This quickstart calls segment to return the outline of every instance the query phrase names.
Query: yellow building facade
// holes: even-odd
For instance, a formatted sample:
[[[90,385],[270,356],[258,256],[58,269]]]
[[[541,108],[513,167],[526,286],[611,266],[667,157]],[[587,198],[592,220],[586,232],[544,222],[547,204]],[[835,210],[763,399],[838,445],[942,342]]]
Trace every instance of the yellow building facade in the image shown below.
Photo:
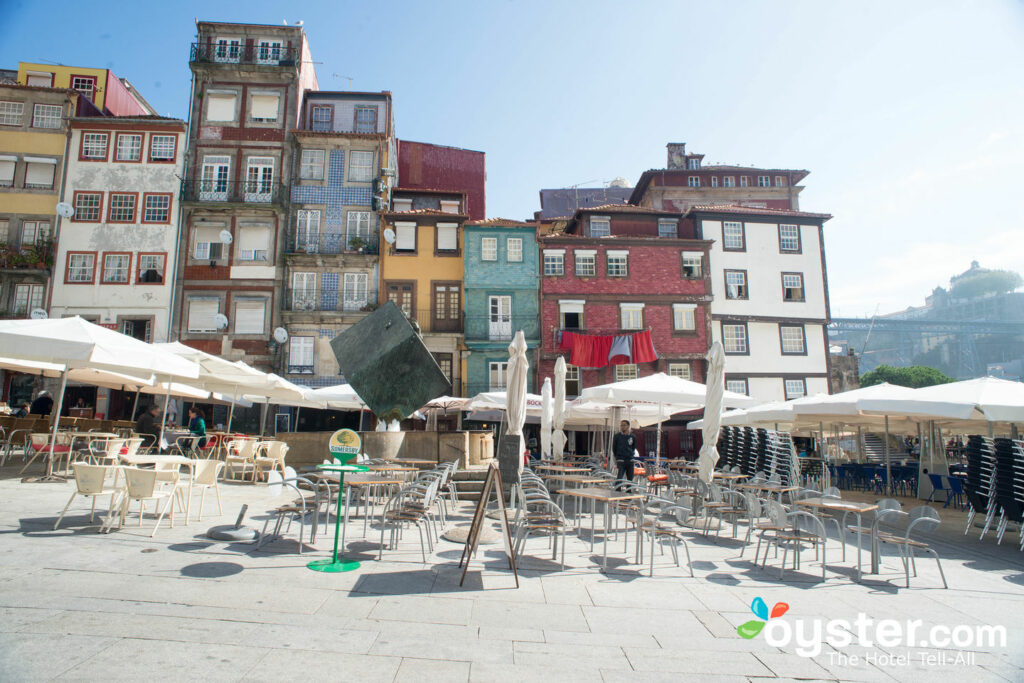
[[[35,63],[19,62],[18,68],[17,83],[21,85],[73,90],[85,96],[101,111],[107,111],[116,116],[145,115],[155,113],[130,84],[123,82],[108,69]]]

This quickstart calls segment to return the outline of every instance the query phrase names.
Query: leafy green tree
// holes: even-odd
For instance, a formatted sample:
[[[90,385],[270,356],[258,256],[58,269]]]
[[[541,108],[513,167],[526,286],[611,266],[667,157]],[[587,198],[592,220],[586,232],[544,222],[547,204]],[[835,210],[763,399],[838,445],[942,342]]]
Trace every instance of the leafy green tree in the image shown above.
[[[895,367],[887,365],[880,365],[876,369],[861,376],[860,383],[862,387],[871,386],[885,382],[911,388],[917,388],[953,382],[955,380],[934,368],[925,366]]]
[[[1022,278],[1018,273],[1006,270],[980,270],[976,273],[963,276],[956,281],[951,288],[950,294],[953,298],[962,299],[974,298],[993,293],[998,294],[1014,291],[1022,285]]]

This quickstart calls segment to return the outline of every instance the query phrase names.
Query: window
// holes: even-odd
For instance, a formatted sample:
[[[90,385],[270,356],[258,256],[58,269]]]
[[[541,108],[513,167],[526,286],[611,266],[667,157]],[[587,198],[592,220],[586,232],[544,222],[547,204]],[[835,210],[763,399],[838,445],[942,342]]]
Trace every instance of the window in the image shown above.
[[[201,180],[199,191],[200,199],[204,201],[226,201],[228,196],[228,181],[230,166],[230,156],[206,156],[203,160]]]
[[[700,167],[700,158],[688,158],[687,161],[687,170],[698,170]]]
[[[12,187],[14,176],[17,157],[13,155],[4,155],[0,157],[0,187]]]
[[[433,294],[432,309],[432,331],[458,331],[461,316],[460,293],[460,284],[455,282],[447,283],[432,283]]]
[[[377,114],[378,108],[375,106],[355,106],[355,119],[354,124],[356,133],[373,133],[377,132]]]
[[[493,341],[506,340],[511,340],[513,334],[511,312],[513,298],[509,295],[493,295],[488,297],[488,339]]]
[[[213,261],[220,260],[223,256],[223,245],[220,238],[220,233],[224,226],[223,224],[207,224],[196,227],[193,242],[193,256],[194,260]]]
[[[637,364],[624,364],[614,366],[614,381],[618,382],[637,379]]]
[[[155,162],[173,162],[175,158],[177,137],[174,135],[164,135],[152,134],[150,138],[150,161]]]
[[[624,251],[608,251],[606,254],[606,273],[608,277],[628,277],[628,252]]]
[[[702,277],[703,252],[692,252],[684,251],[682,254],[682,274],[684,278],[698,278]]]
[[[315,253],[319,251],[320,210],[309,210],[299,209],[296,214],[296,234],[295,249],[300,252]]]
[[[769,176],[763,175],[759,175],[757,178],[758,187],[770,187],[770,180]]]
[[[712,176],[710,179],[710,183],[711,187],[716,188],[719,186],[719,180],[718,176]]]
[[[723,345],[725,353],[732,354],[749,354],[747,336],[747,329],[745,324],[729,324],[723,323],[722,327]]]
[[[289,349],[288,372],[291,374],[314,374],[314,337],[310,336],[302,336],[304,337],[292,336],[289,341]]]
[[[364,248],[370,241],[370,230],[371,212],[365,211],[347,211],[346,244],[346,248],[353,251],[358,250],[358,244],[352,242],[357,239],[362,241]]]
[[[747,274],[746,270],[724,270],[726,290],[726,299],[748,299]]]
[[[302,149],[300,165],[300,179],[306,179],[319,180],[323,179],[324,175],[325,150],[319,149]]]
[[[292,310],[297,311],[312,311],[317,310],[317,288],[316,283],[317,277],[317,273],[313,272],[292,272]]]
[[[196,297],[189,300],[187,327],[189,333],[214,333],[218,331],[216,317],[219,313],[220,301],[216,298],[200,298]]]
[[[590,222],[590,237],[609,237],[611,233],[610,230],[610,219],[605,217],[591,217]]]
[[[498,242],[497,238],[493,237],[483,237],[481,240],[481,261],[497,261]]]
[[[278,40],[260,40],[258,44],[257,55],[257,63],[274,65],[279,63],[282,55],[282,41]]]
[[[413,202],[412,198],[392,198],[393,211],[400,212],[411,211]]]
[[[94,96],[96,81],[96,77],[78,76],[73,76],[71,79],[71,89],[80,93],[91,100],[93,100]]]
[[[560,324],[562,329],[575,330],[579,330],[583,329],[585,300],[559,300],[559,304]]]
[[[22,118],[24,111],[24,103],[20,102],[4,101],[0,101],[0,125],[21,126]]]
[[[394,245],[397,252],[415,252],[417,247],[417,223],[395,223],[396,240]]]
[[[107,155],[108,133],[89,133],[87,132],[82,134],[82,139],[81,158],[88,160],[106,160]]]
[[[352,151],[349,155],[349,181],[368,181],[373,179],[374,152],[370,151]]]
[[[128,284],[131,270],[130,264],[131,256],[129,253],[105,253],[103,257],[103,265],[101,281],[104,284]]]
[[[170,215],[171,193],[148,193],[144,195],[144,204],[142,220],[143,223],[170,223]]]
[[[458,224],[438,223],[436,227],[436,247],[438,252],[458,252]]]
[[[577,277],[592,277],[596,276],[596,251],[592,250],[574,250],[575,273]]]
[[[696,304],[672,304],[673,314],[673,323],[675,331],[696,331],[695,315]]]
[[[44,242],[49,239],[50,223],[45,221],[23,221],[22,226],[22,233],[21,246],[29,246]]]
[[[243,298],[236,301],[233,320],[235,334],[245,334],[262,335],[265,331],[266,300],[261,298],[247,299]]]
[[[643,315],[644,309],[644,304],[624,303],[620,303],[620,328],[624,330],[641,330],[644,326],[644,319]]]
[[[141,160],[141,154],[143,139],[143,134],[118,134],[116,138],[116,142],[115,161],[123,161],[136,162]]]
[[[784,385],[785,399],[789,400],[802,397],[806,395],[805,379],[784,379]]]
[[[312,106],[312,130],[320,132],[330,132],[332,129],[332,122],[333,108],[329,106]]]
[[[369,304],[368,287],[369,277],[367,273],[357,273],[347,272],[343,274],[343,310],[348,311],[357,311]]]
[[[160,253],[140,253],[137,260],[138,261],[137,280],[138,284],[162,284],[164,280],[164,275],[166,259],[166,254]]]
[[[63,107],[60,105],[34,104],[32,127],[36,128],[57,129],[61,127],[63,111]]]
[[[659,219],[658,224],[658,234],[659,238],[678,238],[678,225],[677,221],[670,219]]]
[[[220,62],[238,62],[240,57],[240,40],[236,38],[221,38],[217,40],[215,54],[215,61]]]
[[[239,261],[246,262],[268,262],[270,230],[268,225],[247,225],[243,224],[237,229],[238,257]]]
[[[523,258],[523,245],[522,238],[507,238],[506,242],[507,258],[508,262],[522,262]]]
[[[274,192],[274,159],[270,157],[249,157],[247,162],[245,192],[244,196],[246,202],[270,202]]]
[[[740,179],[740,187],[748,187],[749,183],[749,177],[745,176],[741,176]]]
[[[453,358],[453,354],[449,353],[431,353],[439,368],[447,379],[450,381],[452,380]]]
[[[16,284],[14,287],[14,298],[12,314],[15,317],[28,316],[32,310],[42,307],[45,290],[45,286],[41,284]]]
[[[457,200],[439,200],[440,211],[444,213],[458,214],[460,210],[460,202]]]
[[[26,85],[37,87],[53,87],[53,72],[31,72],[27,72]]]
[[[543,272],[545,276],[560,276],[564,275],[564,250],[544,250]]]
[[[747,379],[727,379],[725,382],[725,389],[731,392],[744,395],[748,395]]]
[[[565,393],[567,397],[577,397],[582,391],[582,384],[580,370],[578,366],[568,364],[566,365],[565,388]]]
[[[27,163],[24,184],[24,188],[48,189],[53,188],[56,165],[55,160],[47,158],[25,156],[24,159]]]
[[[407,281],[405,282],[392,282],[386,283],[387,291],[387,299],[400,307],[408,318],[413,316],[415,301],[415,283]]]
[[[236,98],[236,93],[208,92],[206,96],[207,104],[207,113],[206,120],[210,122],[231,122],[235,120]]]
[[[279,114],[279,106],[280,96],[274,92],[269,94],[253,94],[251,100],[251,107],[250,116],[253,122],[261,122],[268,123],[277,121]]]
[[[0,219],[0,245],[6,246],[9,242],[9,235],[10,221],[7,219]]]
[[[803,325],[780,325],[779,328],[781,344],[781,351],[783,355],[806,355],[805,332]]]
[[[134,222],[137,196],[135,194],[119,193],[110,193],[109,206],[108,221],[112,223],[127,223]]]
[[[688,187],[700,187],[701,183],[700,182],[700,178],[697,176],[688,176]]]
[[[119,318],[120,328],[121,333],[147,343],[152,341],[152,318],[132,319]]]
[[[729,222],[723,222],[723,250],[741,251],[745,249],[745,241],[744,228],[742,224],[738,222]]]
[[[803,282],[803,275],[800,273],[782,273],[782,279],[783,297],[784,301],[790,301],[801,302],[805,300]]]
[[[79,253],[69,252],[67,262],[66,283],[80,283],[91,284],[94,278],[95,258],[95,254],[89,253]]]
[[[780,252],[798,253],[801,252],[801,243],[799,226],[795,225],[789,225],[779,224],[779,246]]]
[[[691,380],[691,367],[689,363],[670,363],[668,366],[668,374],[671,376],[686,380]]]
[[[504,390],[507,385],[507,378],[508,362],[489,362],[489,391],[495,391]]]
[[[787,183],[785,176],[775,176],[774,182],[776,187],[786,187]]]
[[[735,181],[735,177],[731,176],[724,176],[723,179],[723,187],[732,188],[736,185]]]

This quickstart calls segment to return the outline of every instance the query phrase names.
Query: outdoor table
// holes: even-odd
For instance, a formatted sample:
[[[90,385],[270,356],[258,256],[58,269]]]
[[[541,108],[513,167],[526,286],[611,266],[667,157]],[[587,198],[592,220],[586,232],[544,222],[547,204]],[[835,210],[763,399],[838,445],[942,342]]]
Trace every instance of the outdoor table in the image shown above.
[[[643,495],[614,490],[609,488],[593,487],[559,490],[555,492],[561,495],[566,495],[591,501],[591,551],[594,547],[595,517],[596,505],[599,501],[604,503],[604,521],[603,556],[602,571],[607,571],[607,559],[608,539],[611,516],[610,503],[631,500],[643,500]]]
[[[664,466],[669,469],[680,469],[692,471],[697,471],[700,467],[695,463],[687,461],[664,461]]]
[[[370,465],[368,466],[363,466],[365,471],[384,473],[407,473],[418,472],[420,468],[394,465]]]
[[[533,470],[543,470],[558,473],[569,474],[589,471],[586,467],[569,465],[547,464],[539,464],[531,466]]]
[[[794,486],[783,486],[771,484],[735,484],[732,488],[743,489],[748,489],[765,492],[770,494],[773,493],[777,494],[779,503],[781,503],[783,494],[799,490],[800,487]]]
[[[88,442],[94,440],[106,440],[114,438],[122,438],[117,434],[109,432],[70,431],[68,434],[70,438],[69,445],[69,452],[73,453],[75,449],[74,445],[76,440],[82,439],[86,440],[86,445],[84,450],[89,451],[89,457],[92,458],[92,454]]]
[[[813,497],[796,501],[797,505],[825,511],[841,513],[853,513],[857,519],[857,582],[862,579],[861,561],[862,537],[862,514],[866,512],[877,511],[879,505],[849,501],[833,498]],[[871,543],[871,573],[877,573],[878,569],[877,556],[877,528],[873,525]]]
[[[406,459],[401,458],[390,461],[398,465],[415,466],[433,466],[438,464],[438,462],[434,460],[414,459]]]
[[[712,476],[712,482],[716,479],[726,481],[731,489],[740,480],[748,478],[748,475],[737,473],[714,472]]]
[[[361,564],[356,561],[349,561],[339,558],[338,554],[340,535],[340,528],[342,516],[342,501],[344,497],[344,473],[367,472],[367,466],[334,463],[317,465],[317,469],[337,474],[339,483],[335,527],[335,534],[332,557],[328,559],[316,560],[308,563],[307,568],[316,571],[334,573],[350,571],[358,568]]]
[[[400,486],[406,483],[403,479],[370,476],[361,476],[357,475],[349,478],[344,481],[344,486],[351,488],[366,489],[371,489],[375,486]],[[365,491],[362,497],[364,510],[364,537],[365,537],[370,516],[370,509]],[[342,531],[342,547],[344,547],[345,532],[349,521],[350,497],[346,497],[345,504],[345,527]],[[333,476],[328,475],[333,479]]]

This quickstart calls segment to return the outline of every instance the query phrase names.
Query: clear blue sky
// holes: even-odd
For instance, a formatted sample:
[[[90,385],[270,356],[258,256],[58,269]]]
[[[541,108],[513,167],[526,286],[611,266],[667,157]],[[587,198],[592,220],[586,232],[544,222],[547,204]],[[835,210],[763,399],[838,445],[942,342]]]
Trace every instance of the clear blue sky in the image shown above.
[[[108,67],[131,80],[161,113],[184,117],[189,93],[188,45],[195,37],[194,19],[266,23],[305,21],[322,89],[393,90],[399,137],[484,150],[487,154],[489,215],[522,218],[539,208],[537,189],[624,177],[634,182],[643,170],[664,166],[666,141],[682,141],[709,161],[809,169],[801,208],[833,213],[826,232],[833,315],[857,315],[891,311],[921,303],[926,294],[977,259],[985,266],[1024,269],[1024,115],[1024,4],[1019,0],[843,2],[690,2],[514,1],[353,3],[349,2],[36,2],[2,0],[0,64],[12,67],[20,60]]]

